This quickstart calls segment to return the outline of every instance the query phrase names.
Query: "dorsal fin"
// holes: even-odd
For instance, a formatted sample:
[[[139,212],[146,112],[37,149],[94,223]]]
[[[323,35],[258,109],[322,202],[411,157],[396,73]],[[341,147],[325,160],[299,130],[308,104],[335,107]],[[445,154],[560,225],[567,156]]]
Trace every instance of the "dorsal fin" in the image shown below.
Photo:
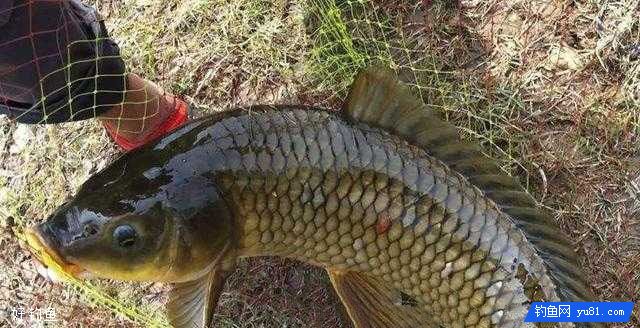
[[[353,85],[345,105],[344,112],[352,120],[381,128],[404,139],[413,144],[424,149],[431,155],[442,161],[452,169],[460,173],[489,197],[506,213],[512,217],[515,223],[538,250],[548,266],[550,274],[559,286],[558,291],[563,301],[585,301],[593,298],[585,282],[576,260],[576,256],[570,244],[547,213],[537,208],[535,201],[516,179],[509,176],[500,169],[496,162],[483,154],[478,146],[468,141],[461,140],[458,130],[451,124],[441,119],[436,112],[426,106],[418,97],[413,94],[408,86],[398,80],[394,73],[387,69],[376,67],[372,67],[359,73]]]

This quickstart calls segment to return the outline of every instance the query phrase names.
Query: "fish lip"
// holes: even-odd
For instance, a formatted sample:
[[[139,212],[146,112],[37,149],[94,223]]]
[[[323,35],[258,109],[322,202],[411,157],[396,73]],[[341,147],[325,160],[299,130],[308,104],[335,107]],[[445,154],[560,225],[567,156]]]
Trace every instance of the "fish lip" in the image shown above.
[[[36,226],[31,228],[27,228],[25,232],[25,236],[31,252],[35,258],[43,267],[48,268],[49,266],[47,262],[46,257],[50,258],[57,265],[66,273],[77,279],[86,276],[86,270],[77,265],[66,260],[56,251],[52,244],[44,234],[43,234],[40,226]]]

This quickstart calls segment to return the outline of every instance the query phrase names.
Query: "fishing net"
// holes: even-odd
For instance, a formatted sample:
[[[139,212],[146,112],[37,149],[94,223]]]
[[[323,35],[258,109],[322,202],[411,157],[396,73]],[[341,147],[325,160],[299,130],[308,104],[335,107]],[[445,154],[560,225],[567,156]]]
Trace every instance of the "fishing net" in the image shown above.
[[[128,71],[161,83],[167,89],[188,99],[196,117],[215,111],[257,103],[290,103],[339,108],[357,71],[371,64],[389,65],[430,106],[460,126],[465,136],[481,142],[487,153],[499,160],[504,170],[522,176],[527,187],[531,169],[537,177],[536,163],[521,163],[516,159],[528,135],[511,122],[515,116],[531,117],[539,114],[516,89],[520,86],[536,94],[540,76],[533,74],[512,83],[495,84],[477,71],[480,67],[508,80],[532,58],[522,55],[530,45],[521,41],[555,33],[513,18],[513,7],[526,7],[529,1],[505,7],[492,0],[475,12],[495,14],[496,19],[476,29],[487,33],[480,36],[460,27],[468,17],[461,15],[461,1],[331,0],[268,1],[264,0],[187,0],[89,1],[102,16],[80,2],[45,0],[0,0],[0,111],[17,121],[31,123],[52,123],[104,116],[115,107],[111,117],[118,127],[126,120],[147,120],[157,115],[157,104],[163,96],[162,91],[126,90]],[[6,150],[0,172],[0,217],[16,236],[0,238],[22,238],[21,229],[44,218],[96,170],[107,165],[113,152],[101,127],[84,122],[57,127],[19,128],[13,130],[0,126],[0,140],[14,137],[14,146],[0,144]],[[96,313],[112,312],[125,319],[120,325],[136,324],[153,327],[165,327],[161,298],[147,296],[162,294],[163,289],[154,285],[131,286],[100,281],[89,283],[66,276],[69,286],[64,292],[95,305]],[[285,325],[307,327],[341,326],[320,312],[315,321],[303,313],[317,304],[307,303],[294,307],[303,319],[278,321],[273,311],[266,314],[272,318],[243,317],[241,325],[221,316],[216,319],[221,326]],[[4,282],[23,278],[10,275],[8,256],[24,256],[19,250],[2,258],[7,268],[0,268],[0,292],[10,290],[7,297],[0,297],[0,312],[25,305],[15,299],[24,286],[14,286]],[[580,66],[579,60],[558,49],[557,61],[548,65]],[[495,32],[503,47],[488,50],[481,40]],[[134,104],[144,109],[138,117],[120,117],[121,109]],[[223,296],[223,307],[243,310],[260,306],[259,302],[238,305]],[[630,93],[637,92],[637,64],[624,83]],[[544,5],[538,14],[561,19],[553,5]],[[143,94],[142,100],[127,102],[127,91]],[[497,51],[502,56],[488,65],[485,60]],[[244,275],[265,275],[258,269]],[[34,149],[25,146],[26,142],[40,145]],[[69,304],[57,304],[61,313]],[[469,5],[477,6],[479,1],[465,1]],[[519,35],[511,39],[502,34]],[[635,110],[624,115],[639,115]],[[12,33],[3,32],[9,25]]]
[[[5,113],[20,122],[31,123],[57,123],[94,117],[108,108],[122,102],[125,87],[124,78],[124,63],[120,60],[117,47],[107,39],[106,31],[95,11],[77,1],[40,1],[10,0],[3,2],[1,9],[3,34],[0,40],[0,49],[3,69],[0,73],[0,103]]]
[[[201,103],[194,116],[203,115],[217,107],[233,107],[198,99],[202,94],[217,93],[206,84],[216,84],[215,76],[200,74],[195,78],[191,65],[225,55],[217,64],[223,63],[236,68],[217,78],[224,79],[235,75],[260,76],[261,71],[243,72],[246,63],[242,61],[251,48],[261,46],[255,39],[263,38],[286,51],[273,52],[273,47],[258,51],[254,62],[268,58],[264,66],[282,65],[286,68],[277,72],[282,76],[293,67],[295,80],[292,93],[272,98],[241,92],[223,100],[237,105],[274,101],[338,108],[356,74],[360,69],[372,64],[389,66],[429,104],[445,116],[456,116],[456,120],[466,120],[465,131],[491,144],[501,139],[507,144],[492,148],[509,156],[510,144],[518,142],[513,138],[502,138],[507,132],[485,127],[495,119],[504,119],[504,115],[476,110],[488,105],[487,99],[469,84],[457,78],[450,64],[455,61],[458,74],[465,74],[460,68],[474,65],[475,52],[444,54],[433,33],[447,33],[446,29],[434,28],[434,20],[456,18],[459,11],[457,2],[333,0],[311,0],[285,4],[256,1],[241,1],[233,10],[249,13],[247,17],[231,10],[227,15],[236,15],[237,25],[253,19],[263,22],[259,26],[235,32],[231,27],[218,26],[201,17],[220,15],[215,10],[216,4],[208,1],[186,1],[170,23],[172,31],[185,36],[193,29],[211,29],[198,46],[214,48],[191,55],[188,50],[174,54],[174,58],[189,58],[178,65],[165,63],[165,69],[179,69],[183,79],[173,80],[172,90],[190,95],[194,104]],[[98,14],[78,2],[38,1],[15,0],[12,8],[1,8],[5,18],[11,13],[26,17],[30,22],[17,32],[19,36],[8,41],[5,33],[1,44],[3,60],[11,61],[0,72],[0,103],[12,118],[27,123],[53,123],[91,118],[103,115],[114,106],[126,106],[126,70],[133,68],[144,76],[162,77],[164,73],[155,71],[149,63],[156,60],[158,49],[146,46],[153,41],[145,38],[145,25],[129,26],[135,22],[124,20],[112,22],[118,29],[109,38]],[[162,327],[168,325],[163,318],[161,302],[134,300],[145,296],[129,285],[120,290],[102,282],[88,283],[63,275],[73,293],[80,295],[82,299],[144,326]],[[13,209],[11,215],[18,220],[17,236],[21,239],[20,228],[33,222],[28,213],[46,216],[46,211]],[[85,163],[104,156],[93,149],[97,144],[89,142],[87,157],[66,158],[70,162]],[[156,93],[143,99],[142,104],[151,108],[139,120],[144,120],[156,114],[153,103],[158,101]],[[124,4],[95,2],[97,7],[108,14]],[[45,209],[56,207],[49,196],[39,200]],[[503,107],[508,109],[518,105],[516,100],[508,99]],[[131,10],[158,10],[143,4]],[[239,82],[233,80],[223,86],[225,92]],[[216,39],[232,45],[215,48]],[[60,146],[71,148],[74,141],[64,140]],[[133,34],[133,40],[122,38],[119,42],[118,35]],[[288,35],[295,36],[293,44],[286,45]],[[118,42],[122,51],[122,57],[113,43]],[[253,92],[260,95],[264,90],[258,86]],[[293,325],[311,326],[302,320]],[[273,78],[272,84],[287,84]],[[329,324],[325,317],[317,325]],[[79,174],[86,177],[94,168]],[[80,178],[71,184],[75,186],[82,182]],[[64,190],[57,198],[70,193]],[[177,38],[186,44],[191,40]],[[132,14],[119,12],[113,16]],[[51,176],[41,181],[52,181]],[[342,325],[337,321],[330,326]],[[267,325],[276,324],[268,320]]]

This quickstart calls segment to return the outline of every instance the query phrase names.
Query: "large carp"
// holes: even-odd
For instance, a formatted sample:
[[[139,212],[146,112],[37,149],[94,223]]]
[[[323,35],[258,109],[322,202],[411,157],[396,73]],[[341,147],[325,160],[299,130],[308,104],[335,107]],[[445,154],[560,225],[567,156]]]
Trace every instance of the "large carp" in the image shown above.
[[[593,301],[570,244],[547,214],[536,208],[536,203],[515,179],[506,175],[473,144],[461,140],[455,128],[440,119],[388,71],[372,68],[358,75],[342,112],[292,106],[258,106],[221,113],[195,121],[154,143],[126,154],[82,185],[76,197],[58,209],[48,220],[30,231],[29,238],[71,273],[88,272],[97,277],[134,281],[160,281],[174,284],[168,304],[168,317],[175,327],[204,327],[210,323],[226,274],[238,258],[271,255],[291,258],[325,268],[354,325],[360,327],[535,327],[522,321],[533,301]]]

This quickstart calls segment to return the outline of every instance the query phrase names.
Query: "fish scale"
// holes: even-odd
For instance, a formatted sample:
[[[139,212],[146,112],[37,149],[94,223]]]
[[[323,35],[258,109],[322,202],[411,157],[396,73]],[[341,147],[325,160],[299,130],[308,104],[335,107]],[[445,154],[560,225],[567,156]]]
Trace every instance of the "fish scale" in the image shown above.
[[[73,200],[59,208],[46,222],[27,232],[34,249],[43,250],[70,272],[87,271],[105,278],[173,283],[167,307],[169,321],[177,328],[208,327],[225,280],[238,257],[283,256],[324,267],[353,324],[358,328],[549,327],[598,327],[593,323],[535,324],[522,322],[532,301],[594,301],[570,244],[548,214],[536,208],[536,202],[514,178],[508,176],[476,146],[460,139],[455,128],[442,120],[390,72],[374,67],[357,75],[342,113],[297,106],[255,106],[213,115],[188,124],[156,142],[126,154],[87,181]]]
[[[524,293],[524,282],[516,277],[518,264],[524,266],[528,272],[527,280],[538,280],[547,300],[559,300],[541,260],[509,218],[464,178],[421,150],[381,130],[362,125],[353,126],[337,116],[323,111],[297,110],[257,110],[232,118],[236,127],[232,137],[250,141],[248,147],[232,147],[220,150],[242,151],[242,158],[255,158],[257,162],[253,170],[219,170],[223,194],[238,211],[244,233],[239,253],[243,255],[279,255],[314,263],[335,270],[364,272],[376,276],[417,299],[418,304],[434,315],[434,322],[449,327],[525,327],[522,321],[531,300]],[[388,217],[390,228],[381,233],[375,229],[382,217]],[[283,151],[304,148],[305,152]],[[212,135],[214,145],[217,138],[228,137]],[[225,119],[214,124],[226,125]]]

